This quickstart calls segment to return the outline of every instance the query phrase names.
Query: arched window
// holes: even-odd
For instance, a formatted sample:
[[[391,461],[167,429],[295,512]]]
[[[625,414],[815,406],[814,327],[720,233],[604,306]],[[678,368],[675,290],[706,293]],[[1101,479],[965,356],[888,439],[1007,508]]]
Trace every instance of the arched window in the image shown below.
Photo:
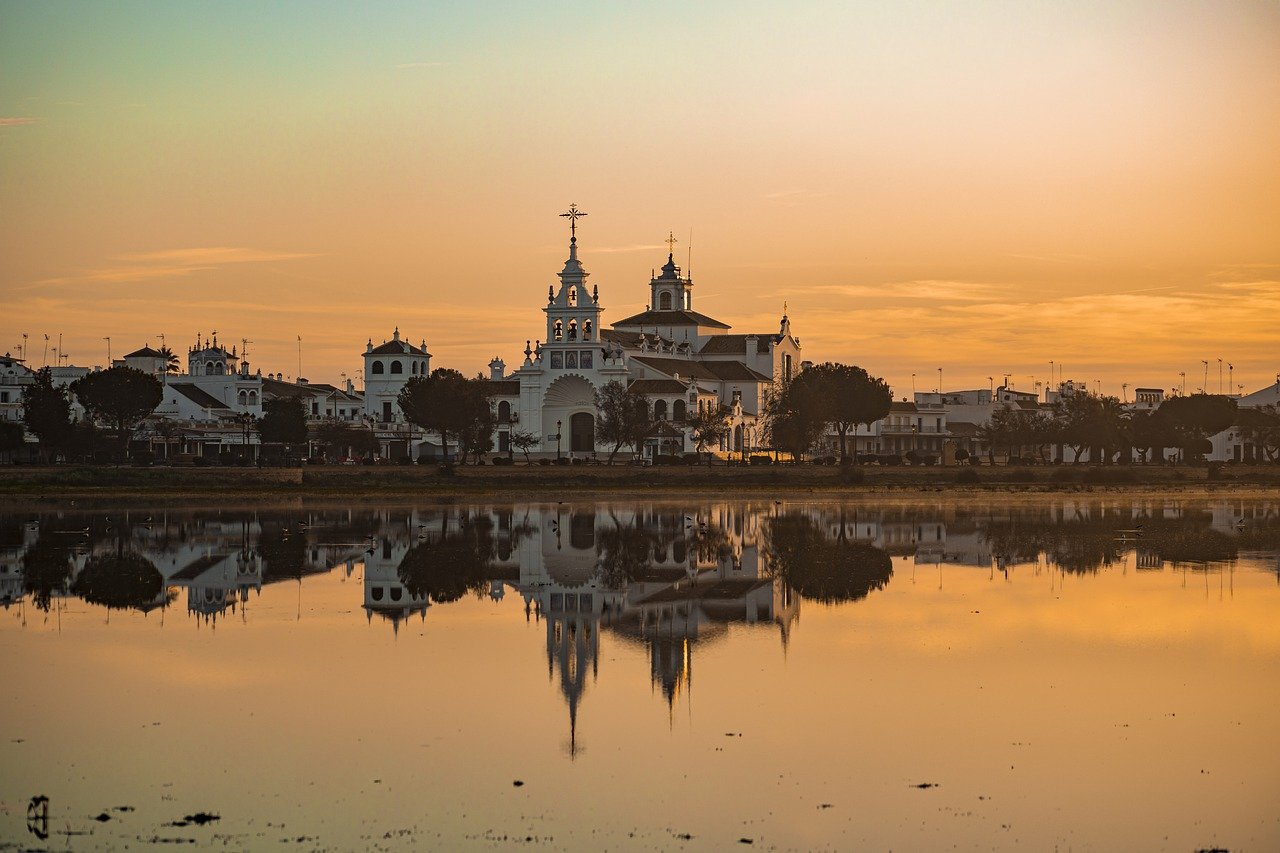
[[[673,403],[672,410],[672,419],[676,421],[684,421],[686,418],[686,404],[684,400],[677,400]]]
[[[382,587],[376,586],[370,588],[372,601],[382,601],[384,596],[384,591]]]
[[[244,390],[240,390],[237,395],[238,401],[242,404],[247,403],[247,392]]]
[[[215,363],[214,370],[215,375],[224,375],[224,365],[220,362]]]
[[[570,319],[568,326],[568,340],[577,340],[578,327],[577,319]]]
[[[210,361],[206,362],[205,369],[205,375],[214,375],[214,362]]]
[[[393,360],[390,364],[390,374],[403,374],[403,368],[402,363],[398,360]]]
[[[416,375],[418,371],[418,366],[416,361],[411,361],[411,374]]]
[[[256,405],[258,400],[258,396],[256,390],[250,390],[248,393],[248,400],[251,405]]]
[[[375,360],[372,364],[370,373],[376,375],[380,375],[384,373],[384,366],[381,361]]]
[[[553,336],[554,340],[559,341],[563,339],[563,324],[561,320],[557,319],[554,324],[553,329]]]
[[[667,291],[663,291],[659,297],[659,310],[671,310],[672,304],[672,298],[671,293]]]
[[[510,421],[511,407],[509,401],[501,401],[498,405],[498,419],[499,423],[509,423]]]
[[[665,400],[659,400],[654,403],[653,411],[655,420],[667,420],[667,404]]]
[[[587,341],[591,340],[592,328],[592,321],[588,319],[584,321],[583,336],[583,340]]]

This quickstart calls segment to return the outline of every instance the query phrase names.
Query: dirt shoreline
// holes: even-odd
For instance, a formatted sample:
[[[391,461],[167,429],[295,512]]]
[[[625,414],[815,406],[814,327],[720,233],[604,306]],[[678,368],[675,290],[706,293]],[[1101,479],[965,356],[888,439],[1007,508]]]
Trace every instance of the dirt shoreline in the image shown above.
[[[450,499],[465,497],[497,497],[505,499],[556,499],[596,497],[652,497],[663,494],[694,498],[753,498],[775,495],[825,494],[842,497],[989,494],[1072,494],[1091,491],[1145,494],[1280,496],[1280,468],[1233,466],[1212,477],[1207,468],[1145,468],[1141,466],[1019,468],[1015,467],[861,468],[846,470],[825,466],[656,468],[604,467],[467,467],[445,476],[435,466],[265,469],[251,468],[139,468],[92,466],[0,468],[0,501],[11,503],[34,500],[44,503],[73,499],[165,498],[174,500],[302,498],[354,500],[387,498]]]

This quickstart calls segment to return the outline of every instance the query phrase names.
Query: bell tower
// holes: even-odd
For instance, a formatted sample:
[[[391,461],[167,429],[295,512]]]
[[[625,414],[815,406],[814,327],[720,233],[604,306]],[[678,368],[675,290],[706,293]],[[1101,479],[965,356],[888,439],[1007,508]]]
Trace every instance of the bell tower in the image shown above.
[[[674,244],[678,241],[670,231],[666,241],[669,247],[668,262],[661,267],[661,274],[651,278],[651,293],[649,311],[676,311],[692,309],[692,281],[688,276],[682,277],[680,268],[674,263]]]
[[[547,319],[547,329],[544,347],[550,351],[576,349],[585,344],[593,344],[599,341],[600,317],[602,310],[598,301],[598,293],[594,286],[589,293],[585,284],[589,274],[582,266],[577,256],[576,233],[576,220],[587,215],[571,204],[569,211],[560,215],[570,220],[571,228],[570,252],[563,269],[559,274],[560,284],[558,291],[553,285],[548,288],[548,304],[544,309]]]

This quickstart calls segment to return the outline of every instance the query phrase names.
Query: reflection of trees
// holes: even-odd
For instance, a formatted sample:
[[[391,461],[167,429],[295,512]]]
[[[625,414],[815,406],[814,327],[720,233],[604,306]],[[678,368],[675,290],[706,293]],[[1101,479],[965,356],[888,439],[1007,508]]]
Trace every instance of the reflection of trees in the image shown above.
[[[23,581],[25,591],[31,594],[33,602],[39,610],[49,611],[53,592],[63,590],[71,571],[70,550],[65,544],[57,543],[50,535],[42,535],[23,556]]]
[[[638,521],[627,525],[615,519],[614,524],[604,526],[596,531],[596,547],[600,580],[608,589],[619,589],[643,577],[651,564],[651,557],[657,541],[653,529],[641,525]]]
[[[1212,527],[1213,516],[1208,512],[1191,512],[1172,518],[1127,507],[1108,507],[1100,503],[1067,510],[1059,507],[1025,507],[1011,511],[1001,509],[1008,517],[989,520],[981,527],[995,557],[1010,562],[1033,562],[1043,553],[1048,560],[1068,572],[1090,572],[1121,561],[1125,552],[1139,545],[1165,562],[1197,563],[1234,560],[1238,552],[1238,539]],[[1279,530],[1270,540],[1272,544],[1280,540]]]
[[[795,591],[805,598],[825,603],[835,603],[860,600],[873,591],[882,589],[892,577],[892,560],[887,552],[870,544],[845,536],[843,524],[837,537],[828,537],[822,527],[808,515],[793,513],[778,516],[770,520],[768,528],[768,555],[772,570]]]
[[[482,594],[489,589],[488,575],[495,556],[494,525],[487,515],[470,515],[464,511],[459,514],[457,529],[449,530],[448,513],[442,514],[438,533],[425,535],[418,544],[409,549],[399,566],[399,577],[411,596],[429,596],[434,603],[445,603],[460,599],[468,592]]]
[[[72,591],[87,602],[120,609],[130,608],[147,609],[158,602],[164,586],[163,577],[151,561],[137,552],[120,549],[115,553],[90,556],[71,587]]]
[[[260,531],[256,547],[263,563],[262,580],[266,583],[287,579],[301,579],[307,572],[307,544],[305,535],[299,532],[290,532],[283,521],[275,520],[261,520]]]

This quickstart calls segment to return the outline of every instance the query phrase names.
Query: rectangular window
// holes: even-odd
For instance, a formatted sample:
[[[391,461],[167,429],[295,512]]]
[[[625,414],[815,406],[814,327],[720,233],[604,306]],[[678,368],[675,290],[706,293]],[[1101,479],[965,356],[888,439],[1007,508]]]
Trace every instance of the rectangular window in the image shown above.
[[[551,369],[563,369],[564,365],[563,358],[563,353],[557,351],[551,352]]]
[[[312,415],[319,415],[319,402],[312,402]]]
[[[6,403],[10,402],[9,396],[9,392],[0,392],[0,403]]]
[[[563,609],[563,599],[564,597],[562,593],[552,593],[550,596],[550,610],[557,611]]]
[[[384,401],[382,405],[382,422],[390,422],[392,419],[392,401]]]
[[[507,452],[511,450],[510,437],[510,432],[504,431],[499,433],[499,446],[498,448],[500,452]]]
[[[580,351],[579,358],[580,367],[584,369],[593,369],[593,355],[591,350]]]
[[[565,367],[576,369],[578,366],[578,353],[575,351],[570,351],[565,353]]]

